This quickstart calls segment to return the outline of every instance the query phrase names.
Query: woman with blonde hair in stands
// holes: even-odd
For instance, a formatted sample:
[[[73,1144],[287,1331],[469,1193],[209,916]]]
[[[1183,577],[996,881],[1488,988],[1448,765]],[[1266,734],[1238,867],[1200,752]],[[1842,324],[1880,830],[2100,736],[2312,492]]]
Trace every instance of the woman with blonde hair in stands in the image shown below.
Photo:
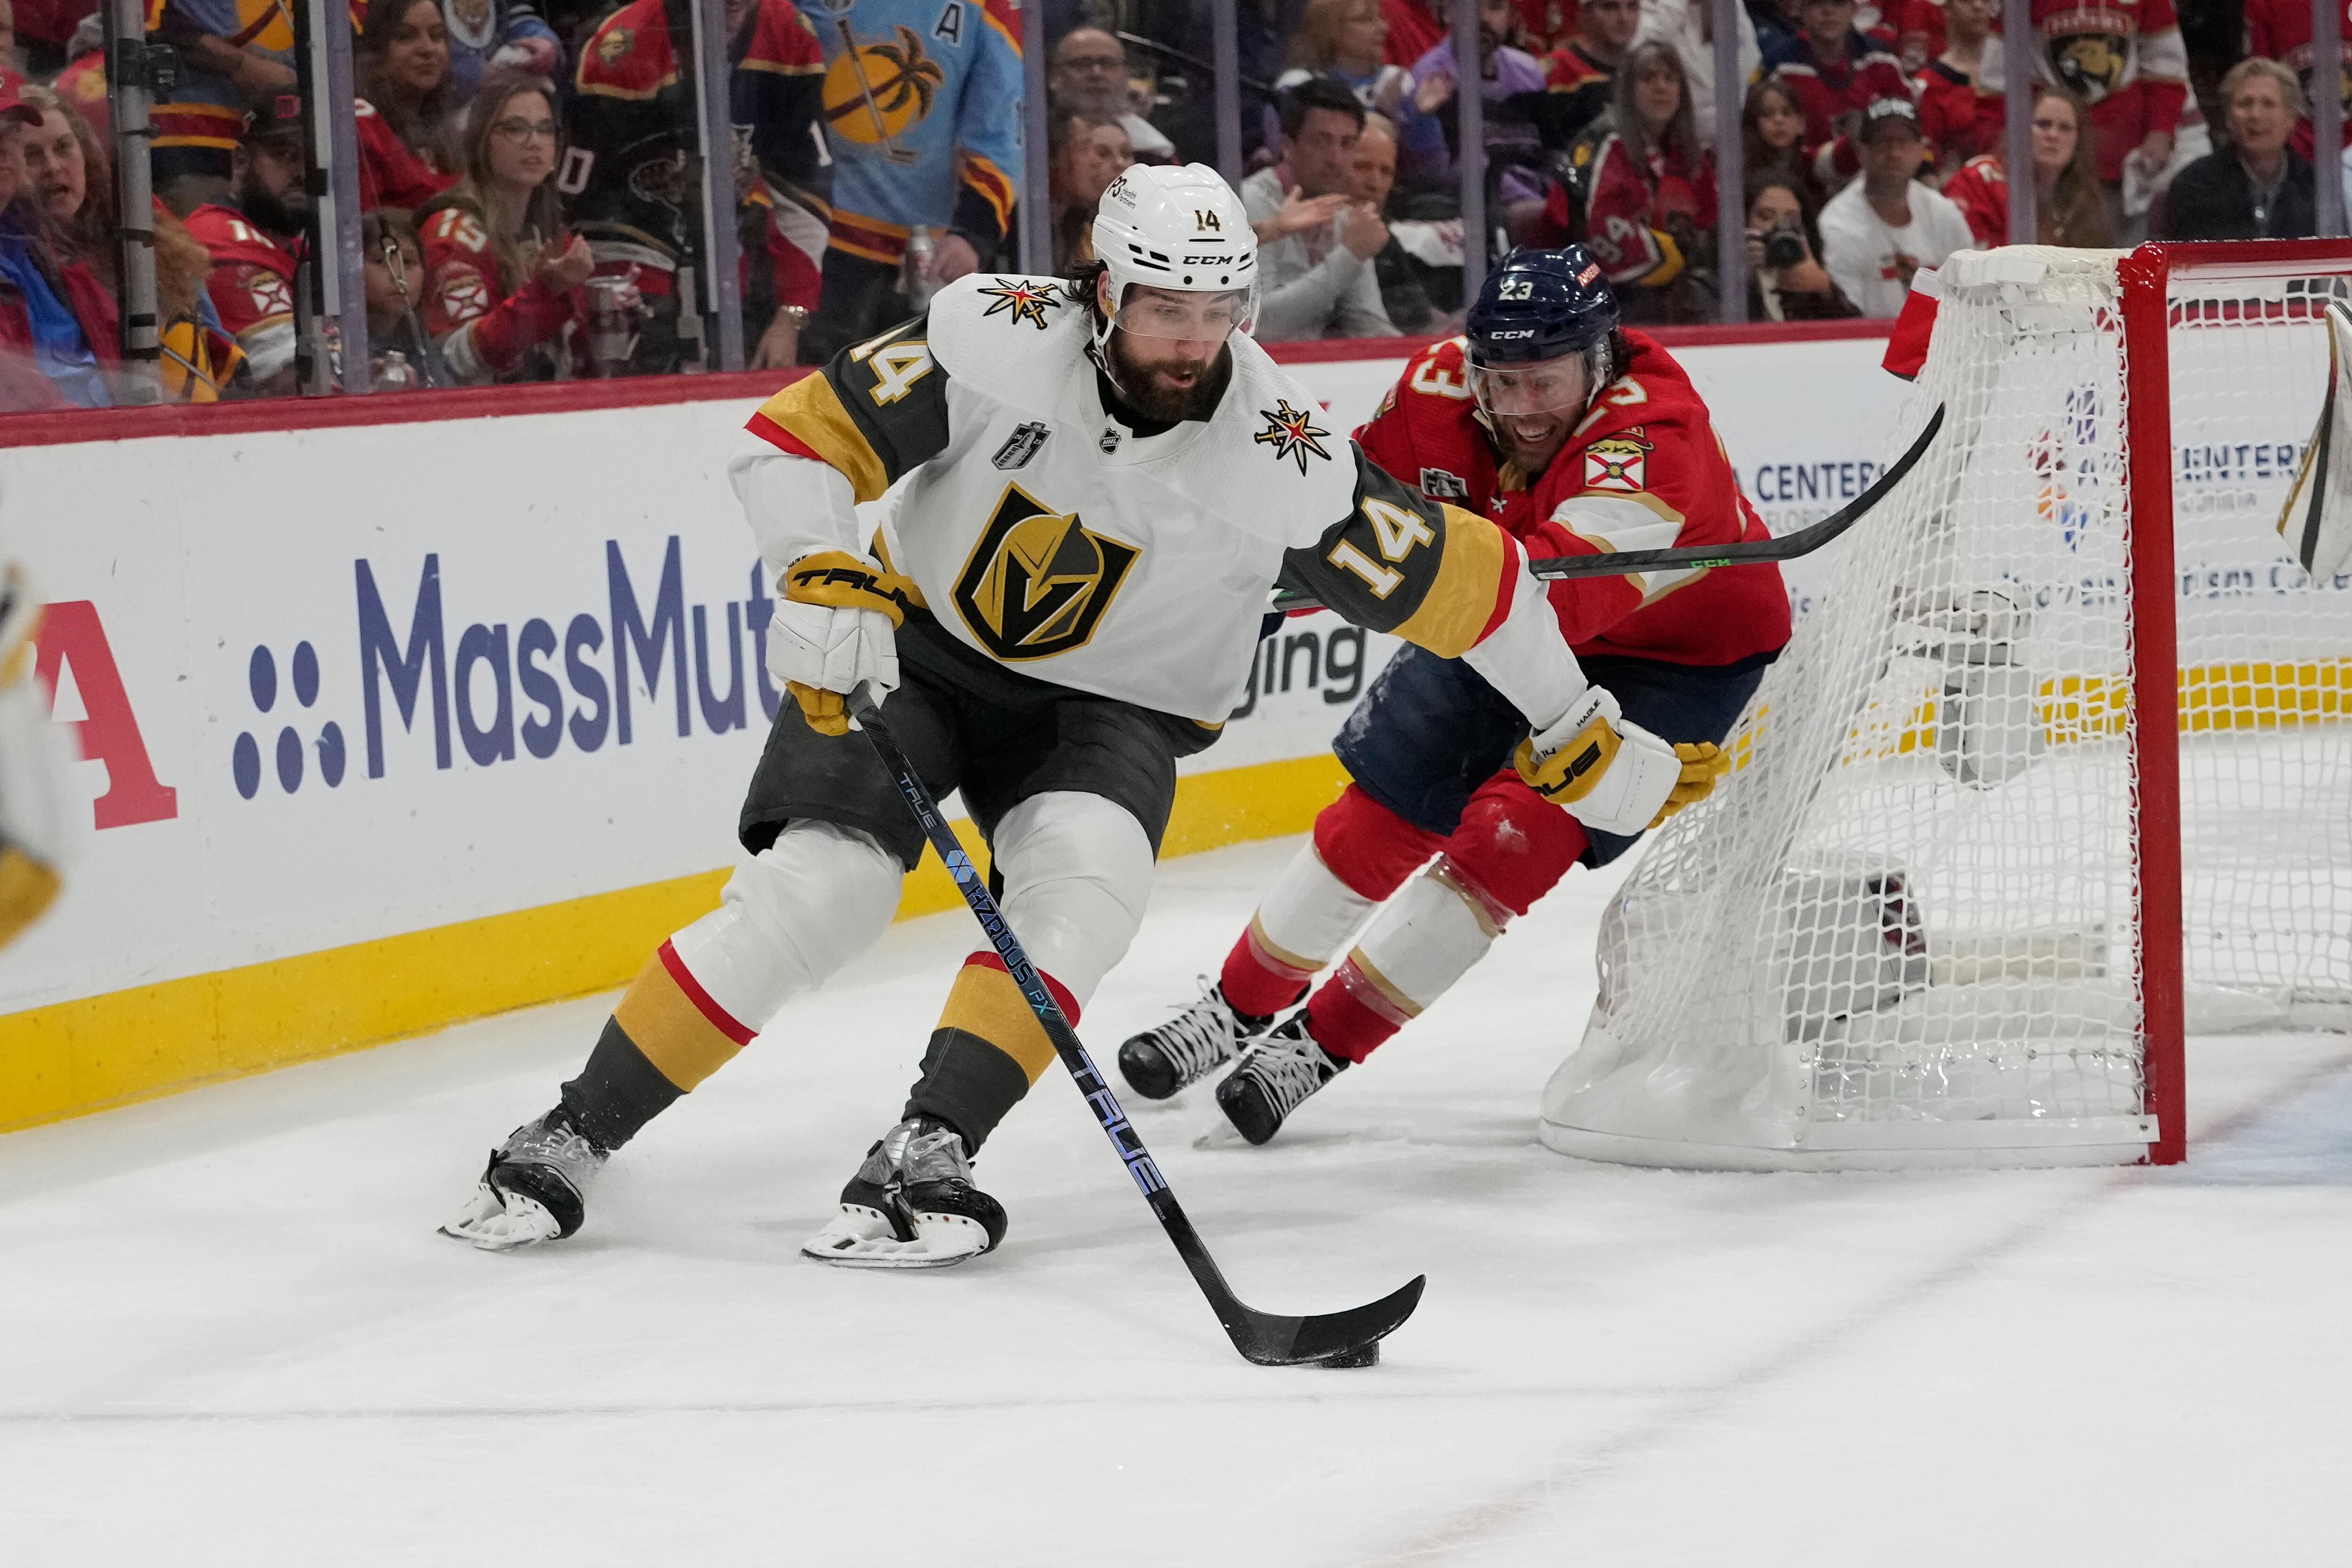
[[[446,21],[438,0],[369,0],[364,25],[353,45],[358,97],[354,106],[362,212],[383,206],[418,208],[454,184],[457,162],[449,148],[457,110]]]
[[[425,271],[424,323],[456,380],[466,383],[567,378],[582,354],[576,331],[587,320],[583,287],[594,268],[587,242],[566,229],[552,178],[563,151],[554,89],[543,78],[502,70],[483,80],[468,117],[462,176],[450,190],[426,205],[415,218]]]
[[[2087,114],[2081,100],[2061,87],[2035,85],[2031,121],[2037,221],[2036,244],[2100,249],[2111,244],[2106,213],[2096,173]],[[1979,246],[1990,248],[2010,243],[2005,161],[1998,152],[1969,158],[1944,183],[1943,195],[1960,208]]]
[[[120,298],[121,229],[108,152],[81,113],[49,88],[26,87],[21,101],[41,111],[41,121],[21,132],[19,144],[26,194],[44,214],[59,262],[85,268],[110,299]],[[228,394],[244,363],[244,353],[224,330],[204,284],[212,263],[208,251],[158,202],[156,205],[154,248],[160,340],[159,374],[167,399],[182,402],[213,402]]]
[[[1333,76],[1349,85],[1367,109],[1391,115],[1410,79],[1406,68],[1385,62],[1384,52],[1390,28],[1380,0],[1309,0],[1291,43],[1288,69],[1274,83],[1277,90],[1285,90],[1315,75]]]

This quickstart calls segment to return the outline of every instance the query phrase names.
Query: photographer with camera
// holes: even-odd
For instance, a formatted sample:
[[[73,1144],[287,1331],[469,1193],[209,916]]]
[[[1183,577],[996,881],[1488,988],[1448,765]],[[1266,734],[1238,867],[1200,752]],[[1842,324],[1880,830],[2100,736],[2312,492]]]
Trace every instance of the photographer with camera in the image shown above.
[[[1750,179],[1747,186],[1746,247],[1748,279],[1747,313],[1748,321],[1817,321],[1853,318],[1861,314],[1816,258],[1816,242],[1810,233],[1810,216],[1798,192],[1787,179],[1769,174]]]

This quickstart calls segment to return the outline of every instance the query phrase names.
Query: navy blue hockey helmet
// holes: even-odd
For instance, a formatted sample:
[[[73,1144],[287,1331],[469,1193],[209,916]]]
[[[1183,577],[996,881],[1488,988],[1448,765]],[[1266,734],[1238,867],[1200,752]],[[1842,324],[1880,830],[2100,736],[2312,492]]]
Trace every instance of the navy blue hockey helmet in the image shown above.
[[[1486,365],[1547,360],[1585,350],[1606,340],[1619,326],[1619,310],[1601,268],[1582,246],[1571,245],[1557,249],[1515,249],[1485,280],[1466,316],[1465,330],[1473,360]]]
[[[1601,268],[1582,246],[1571,245],[1556,249],[1523,248],[1513,252],[1487,277],[1465,317],[1466,358],[1482,407],[1487,405],[1485,372],[1580,354],[1587,373],[1582,392],[1586,399],[1614,377],[1610,349],[1619,324],[1619,310]]]

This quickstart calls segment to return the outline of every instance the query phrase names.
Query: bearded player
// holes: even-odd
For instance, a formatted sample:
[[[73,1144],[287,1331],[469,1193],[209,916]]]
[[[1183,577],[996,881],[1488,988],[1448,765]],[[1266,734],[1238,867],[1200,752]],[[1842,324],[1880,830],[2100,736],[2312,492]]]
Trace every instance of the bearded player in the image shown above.
[[[1118,1060],[1139,1095],[1164,1099],[1243,1052],[1215,1099],[1242,1137],[1264,1144],[1300,1103],[1427,1008],[1576,863],[1599,868],[1624,853],[1642,831],[1700,795],[1728,765],[1717,748],[1790,633],[1788,600],[1777,566],[1741,566],[1562,580],[1549,588],[1559,626],[1591,679],[1608,684],[1627,720],[1678,746],[1693,783],[1663,801],[1655,821],[1563,815],[1522,780],[1524,722],[1481,668],[1422,646],[1400,651],[1343,727],[1334,747],[1353,780],[1269,893],[1200,1001],[1167,1025],[1127,1040]],[[1580,247],[1517,253],[1486,279],[1466,319],[1466,335],[1418,354],[1357,438],[1370,461],[1425,493],[1495,513],[1532,558],[1712,544],[1764,537],[1687,374],[1653,339],[1619,329],[1616,305],[1599,267]],[[1276,1026],[1370,916],[1370,927],[1305,1006]]]
[[[1242,205],[1209,169],[1132,168],[1106,193],[1092,233],[1102,265],[1079,283],[975,275],[941,290],[926,316],[850,349],[770,400],[749,423],[761,446],[730,476],[779,590],[765,658],[790,692],[751,783],[738,831],[752,859],[728,883],[721,908],[673,935],[631,985],[557,1106],[514,1132],[448,1232],[496,1249],[574,1234],[593,1176],[641,1127],[729,1060],[790,999],[817,985],[881,934],[925,839],[865,737],[848,733],[844,697],[864,681],[885,692],[894,733],[935,795],[958,789],[992,848],[1006,917],[1072,1021],[1137,931],[1173,795],[1175,759],[1207,746],[1244,692],[1269,588],[1296,584],[1350,618],[1475,668],[1515,727],[1528,780],[1601,832],[1639,829],[1685,782],[1681,761],[1583,676],[1516,542],[1485,518],[1427,500],[1311,423],[1316,403],[1246,336],[1255,294],[1256,245]],[[982,951],[961,968],[900,1122],[875,1143],[844,1193],[840,1213],[803,1251],[831,1262],[901,1267],[956,1262],[998,1245],[1005,1213],[971,1182],[970,1159],[1055,1057],[1050,1043],[995,954]],[[868,541],[852,510],[910,476],[892,521]]]

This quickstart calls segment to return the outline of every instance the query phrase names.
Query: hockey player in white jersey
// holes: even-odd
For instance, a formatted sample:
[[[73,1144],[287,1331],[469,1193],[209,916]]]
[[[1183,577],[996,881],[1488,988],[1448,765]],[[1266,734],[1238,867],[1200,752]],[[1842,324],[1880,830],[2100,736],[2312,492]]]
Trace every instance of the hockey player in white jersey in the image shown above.
[[[941,290],[926,316],[848,350],[764,404],[730,475],[779,591],[765,658],[795,700],[780,712],[739,820],[751,861],[728,883],[720,908],[666,941],[625,995],[559,1104],[510,1136],[447,1232],[493,1249],[572,1235],[608,1154],[747,1045],[785,1002],[820,984],[883,932],[925,840],[865,737],[848,732],[843,696],[871,681],[903,747],[935,795],[957,789],[991,847],[1006,916],[1072,1022],[1138,931],[1174,790],[1176,759],[1212,744],[1246,682],[1269,588],[1303,588],[1353,622],[1469,662],[1528,720],[1530,777],[1590,825],[1624,832],[1647,825],[1682,777],[1674,749],[1620,718],[1614,699],[1585,680],[1516,543],[1494,524],[1402,487],[1317,423],[1318,405],[1246,335],[1256,294],[1256,245],[1241,203],[1210,169],[1132,168],[1106,193],[1093,233],[1099,264],[1077,282],[974,274]],[[835,1263],[902,1268],[959,1261],[999,1244],[1004,1211],[971,1183],[970,1159],[1055,1054],[994,953],[981,952],[960,970],[899,1123],[875,1143],[845,1191],[839,1214],[803,1250]],[[910,476],[888,525],[861,538],[853,508]]]

